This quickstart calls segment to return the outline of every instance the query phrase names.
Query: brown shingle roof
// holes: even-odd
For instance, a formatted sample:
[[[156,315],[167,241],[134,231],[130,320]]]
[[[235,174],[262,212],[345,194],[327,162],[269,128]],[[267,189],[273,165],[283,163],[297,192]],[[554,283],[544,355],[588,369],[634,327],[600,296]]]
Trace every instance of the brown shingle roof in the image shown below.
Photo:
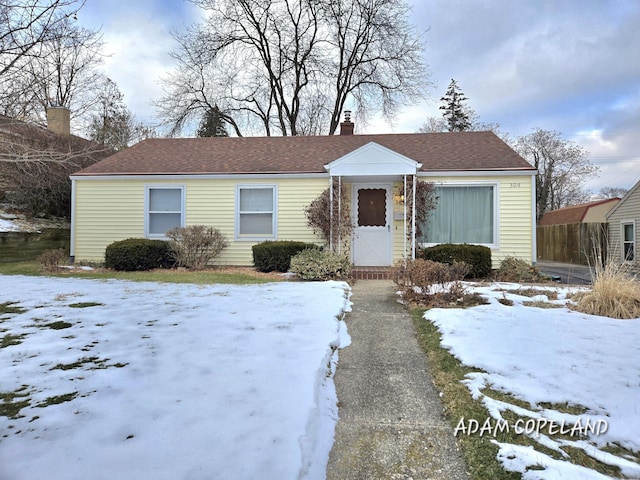
[[[590,208],[599,205],[609,202],[618,201],[619,197],[610,199],[601,200],[580,204],[570,206],[546,212],[541,219],[538,226],[560,225],[567,224],[574,224],[581,223]]]
[[[231,137],[148,139],[113,155],[77,173],[77,175],[168,174],[325,173],[324,165],[329,163],[372,141],[423,164],[422,171],[509,170],[533,170],[532,166],[523,159],[492,132],[458,132],[450,133],[321,136],[267,137]]]

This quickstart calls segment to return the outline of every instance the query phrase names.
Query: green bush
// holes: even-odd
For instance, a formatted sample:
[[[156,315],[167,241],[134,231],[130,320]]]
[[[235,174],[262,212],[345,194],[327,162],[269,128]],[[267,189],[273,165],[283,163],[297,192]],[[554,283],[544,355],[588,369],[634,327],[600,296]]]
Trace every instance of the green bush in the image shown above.
[[[348,277],[351,271],[351,267],[349,259],[344,255],[337,254],[333,252],[320,250],[316,248],[311,248],[302,251],[294,256],[291,260],[291,271],[295,273],[305,280],[325,280]]]
[[[173,265],[172,254],[168,242],[161,240],[155,240],[140,238],[132,238],[114,242],[106,247],[105,256],[105,266],[114,270],[127,271],[143,271],[158,268],[169,268]]]
[[[320,248],[314,244],[296,241],[266,241],[252,246],[254,266],[260,271],[265,272],[275,271],[286,272],[290,269],[291,258],[298,253],[306,249],[313,248]]]
[[[455,262],[463,262],[471,266],[471,270],[469,276],[476,278],[483,278],[488,276],[491,272],[491,250],[487,247],[478,245],[462,244],[442,244],[424,249],[420,253],[420,257],[426,260],[450,264],[451,265]]]

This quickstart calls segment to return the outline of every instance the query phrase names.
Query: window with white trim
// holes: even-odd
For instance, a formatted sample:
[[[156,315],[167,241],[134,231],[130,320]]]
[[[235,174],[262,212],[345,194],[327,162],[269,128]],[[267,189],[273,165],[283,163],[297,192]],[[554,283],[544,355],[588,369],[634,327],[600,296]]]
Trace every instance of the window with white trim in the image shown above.
[[[632,262],[635,260],[635,222],[623,222],[621,225],[622,247],[623,261]]]
[[[260,239],[272,239],[276,238],[276,221],[277,189],[275,185],[268,185],[259,184],[255,185],[238,185],[236,195],[236,238],[253,240]]]
[[[180,227],[184,226],[184,186],[147,186],[146,191],[145,214],[145,236],[151,238],[164,238],[167,231],[175,227]]]
[[[423,229],[424,237],[421,241],[428,244],[455,243],[465,243],[492,246],[497,243],[497,214],[496,185],[436,185],[434,191],[437,200],[436,208],[431,213]]]

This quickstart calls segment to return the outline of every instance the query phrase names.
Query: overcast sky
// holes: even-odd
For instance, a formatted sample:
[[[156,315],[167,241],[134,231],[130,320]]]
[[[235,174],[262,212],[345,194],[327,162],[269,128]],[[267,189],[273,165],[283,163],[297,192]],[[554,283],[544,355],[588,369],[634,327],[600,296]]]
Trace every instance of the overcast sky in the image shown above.
[[[482,121],[499,124],[502,131],[517,136],[528,134],[536,128],[558,131],[590,152],[590,161],[600,167],[600,174],[587,184],[594,192],[605,186],[631,187],[640,177],[640,0],[409,0],[416,29],[424,34],[427,61],[433,86],[427,89],[432,100],[403,110],[393,125],[373,120],[363,133],[415,132],[429,116],[439,116],[439,101],[451,79],[455,79]],[[84,26],[101,27],[109,55],[104,66],[106,73],[118,84],[130,109],[141,119],[152,120],[155,112],[150,102],[163,94],[158,80],[173,67],[169,53],[175,45],[169,33],[172,29],[182,30],[202,15],[190,2],[180,0],[88,0],[78,19]]]

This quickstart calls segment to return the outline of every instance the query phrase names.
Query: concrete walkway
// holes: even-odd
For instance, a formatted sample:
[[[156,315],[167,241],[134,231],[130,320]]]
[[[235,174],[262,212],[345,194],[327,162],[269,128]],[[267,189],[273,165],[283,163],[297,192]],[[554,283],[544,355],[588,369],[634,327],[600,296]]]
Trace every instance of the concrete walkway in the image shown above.
[[[403,479],[462,480],[469,479],[452,427],[443,416],[443,404],[432,382],[425,356],[418,344],[410,315],[396,300],[393,282],[384,280],[358,280],[353,286],[353,310],[345,319],[352,341],[351,345],[340,350],[335,382],[339,404],[339,417],[334,444],[327,468],[327,480],[368,479]]]

